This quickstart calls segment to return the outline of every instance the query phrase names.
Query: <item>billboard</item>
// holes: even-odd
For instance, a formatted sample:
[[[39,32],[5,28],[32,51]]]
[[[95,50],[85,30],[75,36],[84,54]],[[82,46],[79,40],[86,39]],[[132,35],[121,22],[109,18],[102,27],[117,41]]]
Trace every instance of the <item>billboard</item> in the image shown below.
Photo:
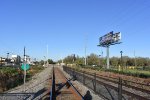
[[[118,43],[121,39],[121,33],[120,32],[116,33],[114,33],[112,32],[114,31],[110,32],[103,36],[99,38],[99,43],[101,46],[105,46],[106,45]]]

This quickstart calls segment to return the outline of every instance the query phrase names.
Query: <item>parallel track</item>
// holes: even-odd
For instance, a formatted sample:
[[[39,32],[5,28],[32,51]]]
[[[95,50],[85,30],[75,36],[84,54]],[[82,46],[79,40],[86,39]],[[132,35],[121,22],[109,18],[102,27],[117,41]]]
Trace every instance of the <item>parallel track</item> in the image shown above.
[[[118,90],[118,83],[119,85],[118,79],[110,79],[107,77],[100,76],[95,74],[95,75],[92,73],[80,71],[75,71],[74,69],[67,67],[63,66],[65,72],[66,70],[66,72],[71,75],[75,75],[77,76],[77,80],[81,82],[85,85],[90,88],[98,94],[106,99],[111,100],[118,100],[118,96],[119,96],[118,92],[119,88]],[[122,99],[128,100],[130,97],[130,99],[139,100],[150,100],[150,91],[148,90],[147,90],[137,87],[130,85],[125,84],[124,81],[126,80],[122,80]],[[90,82],[95,83],[95,84],[91,84]],[[148,96],[141,95],[144,94]],[[94,87],[95,85],[96,89]],[[102,92],[103,90],[105,92]],[[105,95],[108,94],[110,95]],[[135,82],[134,84],[136,84]],[[143,85],[142,83],[141,85]],[[147,86],[146,84],[145,86]],[[99,92],[100,90],[101,92]],[[107,90],[107,94],[106,92]],[[95,82],[96,80],[96,83]]]

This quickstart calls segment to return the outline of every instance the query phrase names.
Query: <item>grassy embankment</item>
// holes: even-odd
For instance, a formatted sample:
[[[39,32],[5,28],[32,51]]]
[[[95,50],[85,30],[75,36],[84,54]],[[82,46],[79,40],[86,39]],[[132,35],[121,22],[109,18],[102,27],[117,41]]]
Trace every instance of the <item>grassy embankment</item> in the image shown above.
[[[90,73],[94,75],[95,72],[97,75],[110,80],[117,81],[117,83],[119,78],[123,79],[123,83],[124,81],[125,83],[126,84],[137,87],[147,90],[150,90],[150,86],[149,88],[150,82],[150,71],[143,71],[135,69],[126,69],[126,70],[124,69],[123,71],[119,71],[116,69],[114,69],[106,70],[99,67],[85,66],[69,66],[72,68],[77,71],[82,71],[80,72],[84,71]]]
[[[98,75],[111,79],[116,78],[114,79],[119,79],[119,77],[123,79],[124,80],[133,82],[138,83],[146,84],[150,84],[150,71],[142,71],[135,69],[126,70],[124,69],[123,71],[119,71],[115,69],[106,70],[99,67],[84,66],[80,67],[82,66],[69,66],[72,68],[76,70],[77,71],[85,71],[91,73],[96,73]]]
[[[88,69],[95,70],[101,72],[110,72],[123,75],[132,76],[142,78],[150,78],[150,70],[145,70],[131,69],[122,69],[124,70],[120,69],[121,70],[115,69],[104,69],[100,67],[96,66],[95,67],[89,66],[72,66],[78,70],[81,69]]]

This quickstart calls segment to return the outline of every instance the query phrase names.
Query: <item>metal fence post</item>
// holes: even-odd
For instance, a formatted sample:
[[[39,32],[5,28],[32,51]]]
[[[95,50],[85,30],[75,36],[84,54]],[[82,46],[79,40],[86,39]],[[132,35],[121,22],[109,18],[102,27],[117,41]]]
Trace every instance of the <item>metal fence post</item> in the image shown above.
[[[69,68],[66,66],[65,69],[67,73],[69,69]]]
[[[75,70],[73,68],[73,77],[75,74]]]
[[[94,92],[96,92],[96,73],[94,73]]]
[[[85,79],[84,72],[85,74],[84,70],[82,75],[83,81],[84,86],[85,84]]]
[[[118,90],[118,100],[122,100],[122,79],[119,77]]]

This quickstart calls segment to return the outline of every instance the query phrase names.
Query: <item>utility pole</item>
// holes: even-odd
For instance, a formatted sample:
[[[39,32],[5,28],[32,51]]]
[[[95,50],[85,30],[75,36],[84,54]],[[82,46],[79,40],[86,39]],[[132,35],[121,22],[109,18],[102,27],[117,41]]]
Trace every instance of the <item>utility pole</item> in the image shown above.
[[[120,51],[121,55],[121,66],[123,72],[123,67],[122,56],[123,51]]]
[[[87,46],[87,33],[85,36],[85,45],[84,50],[85,54],[84,63],[85,67],[87,64],[87,60],[88,62],[86,53],[87,51],[86,52]]]
[[[63,62],[63,58],[61,54],[60,61],[61,59],[60,63],[62,66]]]
[[[73,54],[73,64],[75,61],[75,54]]]
[[[86,56],[87,50],[87,33],[85,36],[85,67],[87,64],[87,60],[88,62],[87,58],[87,54]]]
[[[86,42],[85,44],[85,67],[87,63],[86,51]]]
[[[48,66],[48,44],[47,46],[47,68]]]
[[[103,51],[101,52],[102,58],[101,56],[102,60],[102,67],[104,67],[104,62],[103,55]]]
[[[44,68],[45,66],[46,57],[44,55]]]
[[[62,60],[62,65],[63,63],[63,58]]]
[[[134,49],[134,60],[135,68],[137,65],[136,64],[136,60],[135,51]]]
[[[26,59],[25,50],[25,46],[24,48],[24,91],[25,93],[25,89],[26,77]]]

